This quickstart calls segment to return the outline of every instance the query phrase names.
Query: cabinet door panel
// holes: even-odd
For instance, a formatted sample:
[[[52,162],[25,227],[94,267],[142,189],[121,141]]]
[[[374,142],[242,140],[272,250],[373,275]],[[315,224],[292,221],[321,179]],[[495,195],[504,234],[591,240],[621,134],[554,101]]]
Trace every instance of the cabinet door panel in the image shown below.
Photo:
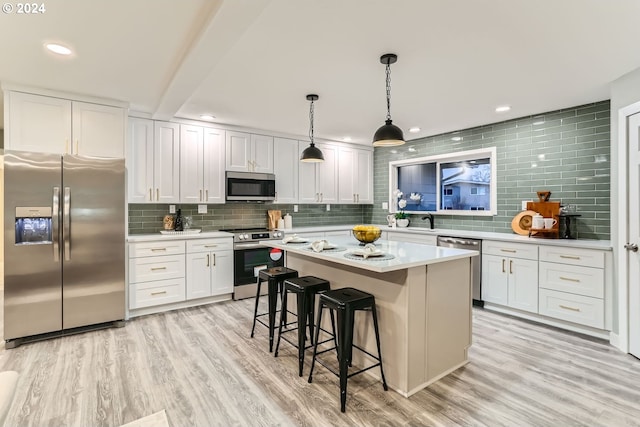
[[[203,157],[204,165],[204,201],[207,203],[225,203],[225,190],[224,186],[225,172],[224,156],[225,152],[224,146],[225,140],[225,134],[224,130],[209,128],[204,128],[204,153]]]
[[[129,203],[148,203],[152,202],[153,192],[153,167],[154,145],[154,128],[153,121],[148,119],[130,118],[128,122],[129,131],[127,145],[127,154],[126,161],[128,174],[128,199]]]
[[[538,262],[533,260],[515,259],[508,259],[509,267],[509,274],[508,305],[511,307],[526,311],[538,313]]]
[[[274,144],[272,136],[259,135],[252,134],[250,138],[251,142],[251,157],[250,159],[253,163],[249,170],[253,172],[264,173],[274,173],[274,150],[273,146]]]
[[[294,203],[298,202],[299,158],[298,141],[289,139],[279,138],[274,138],[274,172],[276,176],[276,203]]]
[[[211,283],[212,284],[211,291],[211,295],[215,295],[228,294],[233,292],[233,250],[228,251],[212,252]]]
[[[225,169],[228,171],[249,171],[249,162],[251,154],[250,147],[250,134],[241,132],[229,131],[226,134],[226,144]]]
[[[315,203],[319,202],[318,193],[319,195],[318,186],[318,181],[317,164],[315,163],[299,162],[299,167],[298,171],[299,179],[299,203]],[[303,141],[299,141],[299,153],[298,158],[300,158],[302,152],[310,143]]]
[[[123,158],[125,135],[124,129],[125,117],[124,108],[88,103],[73,101],[72,106],[72,119],[73,139],[72,150],[73,154],[102,157]]]
[[[504,305],[508,305],[508,262],[507,258],[490,255],[483,255],[482,262],[482,299],[485,301]]]
[[[322,162],[318,163],[318,189],[320,193],[320,203],[338,203],[338,151],[337,147],[321,144],[316,144],[321,150],[325,160]]]
[[[356,150],[356,155],[357,175],[355,180],[356,184],[355,191],[357,195],[356,203],[367,204],[373,204],[373,154],[371,151],[361,150]]]
[[[180,201],[184,203],[202,203],[204,200],[204,194],[203,181],[204,177],[203,164],[203,128],[198,126],[182,125],[180,127]]]
[[[194,253],[185,255],[187,264],[186,271],[186,296],[187,300],[211,296],[211,264],[212,262],[210,253]]]
[[[71,136],[71,101],[63,99],[29,94],[18,92],[8,92],[8,121],[5,125],[7,130],[5,145],[7,149],[38,152],[43,152],[64,154],[70,152]]]
[[[163,203],[179,203],[180,162],[180,127],[178,124],[165,122],[154,122],[154,178],[153,201]]]
[[[356,179],[358,172],[357,173],[356,151],[348,147],[342,147],[339,151],[338,183],[339,185],[338,195],[340,204],[352,204],[356,203]]]

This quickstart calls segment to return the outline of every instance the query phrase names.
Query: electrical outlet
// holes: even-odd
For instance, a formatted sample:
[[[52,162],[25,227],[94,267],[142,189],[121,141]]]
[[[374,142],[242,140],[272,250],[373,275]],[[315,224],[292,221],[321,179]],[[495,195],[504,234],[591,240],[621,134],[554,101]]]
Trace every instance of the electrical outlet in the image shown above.
[[[382,209],[384,210],[388,210],[389,207],[388,202],[382,202]]]
[[[169,205],[169,213],[171,214],[175,214],[176,212],[176,206],[174,205]]]
[[[330,211],[331,209],[330,208],[330,204],[327,204],[326,207],[326,211]]]
[[[207,212],[207,206],[206,204],[200,205],[199,203],[198,208],[198,213],[201,214],[206,214]]]
[[[298,205],[294,205],[294,213],[297,213],[298,211]]]

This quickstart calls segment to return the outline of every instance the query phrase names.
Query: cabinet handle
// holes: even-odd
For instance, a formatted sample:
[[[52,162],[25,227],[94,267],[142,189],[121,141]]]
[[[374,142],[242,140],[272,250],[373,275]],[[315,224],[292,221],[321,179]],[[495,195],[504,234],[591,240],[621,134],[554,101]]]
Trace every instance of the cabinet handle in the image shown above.
[[[319,193],[316,193],[315,201],[317,202],[321,201],[319,199]]]
[[[207,248],[211,248],[219,246],[216,244],[212,244],[210,245],[206,245],[203,247]]]
[[[156,188],[156,201],[159,201],[160,200],[159,195],[159,188]]]
[[[574,282],[579,283],[580,281],[579,279],[575,279],[561,276],[559,278],[562,280]]]
[[[214,252],[213,257],[213,265],[215,268],[216,264],[216,255]]]
[[[163,247],[161,248],[150,248],[150,250],[154,252],[159,251],[165,251],[168,249]]]
[[[505,259],[502,259],[502,272],[505,273]]]
[[[572,256],[564,255],[560,255],[560,258],[571,259],[575,260],[579,260],[582,259],[578,256]]]
[[[563,305],[559,305],[559,307],[564,309],[573,311],[578,312],[582,311],[579,309],[581,308],[576,308]]]
[[[352,197],[352,200],[355,204],[356,200],[356,197],[355,192]]]
[[[322,203],[323,199],[323,193],[320,193],[320,200]]]
[[[357,193],[356,196],[356,202],[359,203],[359,193]]]
[[[512,268],[513,262],[511,259],[509,262],[509,273],[512,274],[513,274]]]
[[[206,201],[204,202],[208,201],[208,189],[206,189],[205,192],[205,199],[202,201]]]
[[[200,189],[199,192],[199,201],[202,201],[202,189]]]
[[[153,201],[152,194],[152,188],[149,188],[149,201]]]
[[[210,265],[210,256],[211,255],[207,254],[207,262],[206,266],[209,267]]]
[[[153,267],[152,266],[151,271],[163,270],[165,270],[168,268],[166,267]]]
[[[166,291],[160,291],[158,292],[152,292],[151,294],[152,296],[165,294],[168,292]]]
[[[516,250],[504,249],[500,249],[501,252],[514,253],[518,252]]]

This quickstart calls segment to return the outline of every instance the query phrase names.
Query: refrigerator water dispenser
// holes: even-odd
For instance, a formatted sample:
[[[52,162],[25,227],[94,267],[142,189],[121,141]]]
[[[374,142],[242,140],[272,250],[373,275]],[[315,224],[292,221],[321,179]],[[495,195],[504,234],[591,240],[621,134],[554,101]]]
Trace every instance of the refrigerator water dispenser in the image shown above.
[[[15,228],[15,245],[36,244],[52,244],[52,207],[16,207]]]

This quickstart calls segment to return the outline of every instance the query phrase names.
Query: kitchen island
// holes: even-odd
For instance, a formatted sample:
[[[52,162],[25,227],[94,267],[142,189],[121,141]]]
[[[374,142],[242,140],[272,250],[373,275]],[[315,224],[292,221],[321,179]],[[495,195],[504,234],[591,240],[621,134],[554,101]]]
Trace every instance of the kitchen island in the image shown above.
[[[261,241],[264,245],[285,250],[287,267],[296,269],[301,276],[312,275],[329,280],[332,288],[353,287],[375,295],[378,312],[382,353],[386,379],[389,386],[404,396],[408,397],[467,363],[467,352],[471,342],[471,257],[479,255],[478,252],[411,243],[379,240],[375,245],[386,255],[364,259],[353,256],[352,252],[362,248],[353,237],[331,237],[330,242],[339,247],[335,250],[314,252],[308,243],[284,243],[278,240]],[[354,341],[376,355],[375,339],[370,313],[357,313]],[[360,352],[354,351],[354,366],[368,366],[370,361],[364,361]],[[370,375],[378,376],[378,370],[369,370]]]

